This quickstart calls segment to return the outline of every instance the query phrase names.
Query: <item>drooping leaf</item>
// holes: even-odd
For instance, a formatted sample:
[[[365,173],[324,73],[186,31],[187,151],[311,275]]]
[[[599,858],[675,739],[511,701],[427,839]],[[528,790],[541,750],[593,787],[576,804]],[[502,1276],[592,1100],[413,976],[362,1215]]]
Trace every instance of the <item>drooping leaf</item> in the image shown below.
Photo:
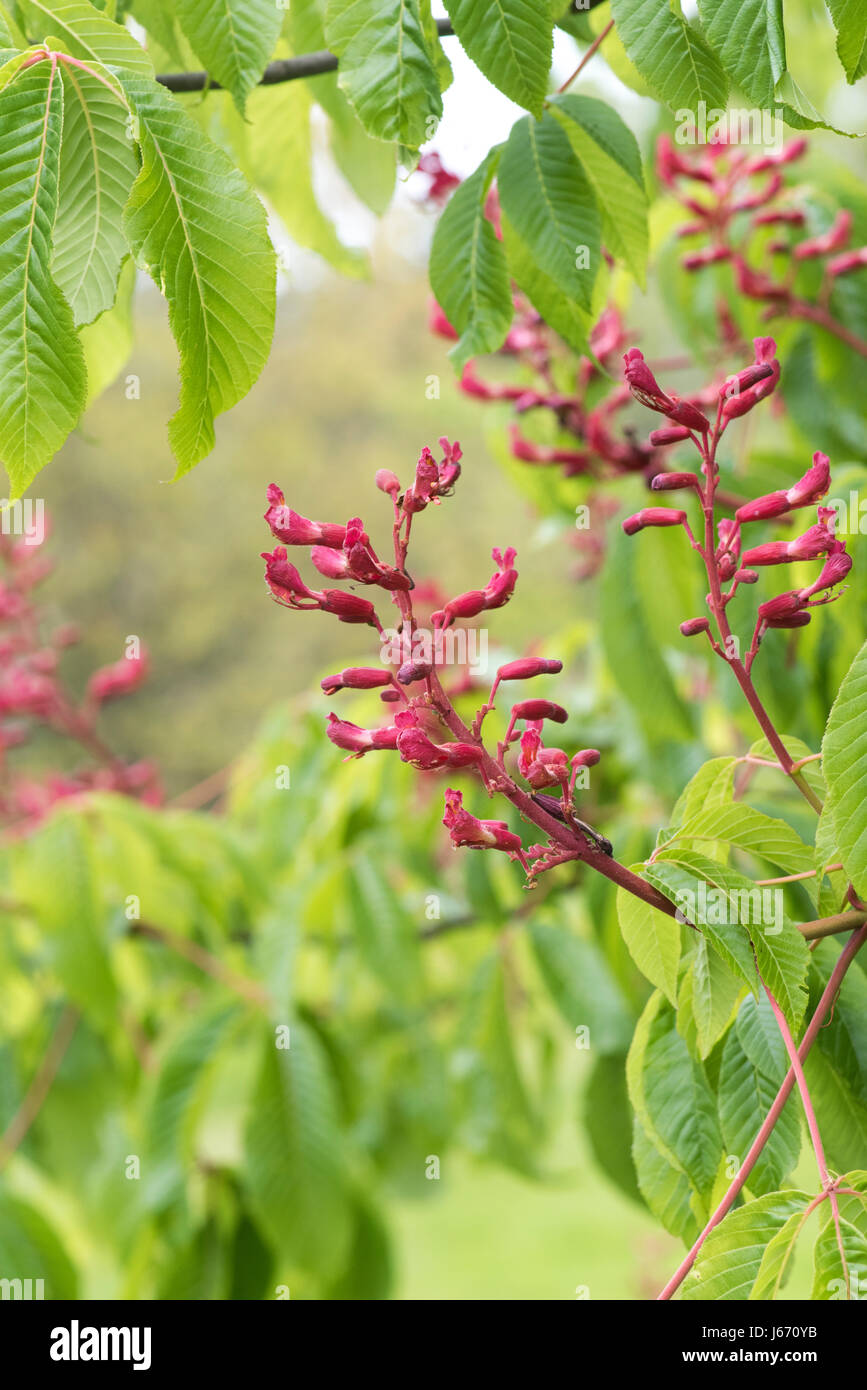
[[[684,982],[690,981],[689,1000],[695,1025],[698,1056],[702,1061],[706,1058],[730,1023],[738,999],[743,990],[743,981],[730,969],[721,953],[709,946],[707,938],[700,935],[695,946],[695,954]]]
[[[639,147],[632,133],[612,107],[599,100],[574,94],[565,94],[555,98],[550,108],[565,130],[573,150],[593,188],[602,218],[602,235],[611,254],[623,259],[641,286],[645,285],[649,238],[647,218],[648,208]],[[630,182],[624,187],[624,174]]]
[[[230,91],[239,109],[243,111],[247,96],[259,80],[274,50],[283,21],[282,8],[271,0],[178,0],[175,9],[181,28],[210,76]]]
[[[463,48],[488,79],[508,97],[537,116],[541,114],[552,56],[552,17],[548,0],[497,0],[490,4],[479,4],[474,0],[446,0],[446,9]]]
[[[340,56],[339,82],[369,133],[379,139],[397,142],[412,150],[431,138],[442,112],[442,101],[436,63],[428,42],[420,0],[329,0],[326,16],[326,36],[330,49]]]
[[[853,84],[867,73],[867,11],[860,0],[826,0],[837,32],[837,51],[849,83]]]
[[[609,1180],[634,1201],[641,1200],[632,1152],[633,1116],[627,1091],[624,1055],[597,1056],[583,1095],[582,1118],[596,1163]]]
[[[702,1228],[693,1206],[693,1197],[688,1179],[654,1144],[636,1116],[634,1126],[633,1159],[640,1191],[652,1213],[671,1234],[691,1244]]]
[[[825,1202],[820,1209],[823,1224],[814,1249],[814,1273],[811,1297],[815,1300],[847,1301],[864,1299],[863,1291],[867,1282],[867,1174],[861,1170],[844,1173],[840,1186],[848,1191],[839,1196],[840,1229],[838,1234],[830,1204]]]
[[[169,438],[178,463],[178,476],[188,470],[214,447],[214,417],[237,403],[254,384],[268,355],[273,329],[275,306],[275,265],[263,208],[226,155],[207,138],[196,123],[160,85],[124,73],[123,82],[138,123],[143,162],[126,209],[125,224],[130,244],[169,302],[169,320],[180,352],[180,406],[169,426]]]
[[[430,266],[431,287],[438,303],[461,338],[450,354],[460,370],[472,356],[498,350],[514,317],[505,253],[485,212],[486,197],[497,166],[499,148],[494,148],[475,172],[456,189],[438,222],[431,251]]]
[[[85,401],[86,379],[82,349],[75,333],[72,312],[51,275],[51,238],[57,212],[64,84],[58,71],[46,60],[17,73],[14,80],[0,91],[0,217],[4,232],[0,248],[0,377],[4,383],[0,403],[0,455],[11,480],[13,497],[20,496],[32,479],[57,451],[77,422]]]
[[[664,102],[676,113],[685,111],[695,115],[700,100],[709,108],[725,109],[728,96],[728,79],[716,56],[697,30],[684,20],[679,0],[667,4],[654,0],[612,0],[612,11],[617,31],[629,57],[657,97]]]
[[[74,1299],[78,1297],[78,1276],[65,1248],[45,1216],[33,1206],[8,1192],[0,1193],[0,1267],[3,1279],[29,1281],[43,1280],[41,1291],[36,1283],[31,1284],[28,1294],[26,1281],[19,1292],[13,1283],[8,1293],[4,1287],[3,1298],[22,1298],[56,1300]]]
[[[88,324],[114,303],[120,271],[128,252],[121,219],[138,168],[130,135],[128,111],[120,91],[114,96],[104,80],[80,69],[64,68],[64,118],[60,173],[59,205],[55,224],[52,266],[53,277],[70,304],[77,325]]]
[[[79,337],[84,354],[87,373],[88,405],[106,390],[116,378],[127,361],[133,348],[133,304],[136,276],[135,264],[129,257],[121,270],[115,302],[92,322],[81,329]]]
[[[833,804],[837,844],[846,872],[861,896],[867,893],[867,643],[856,657],[840,688],[830,713],[822,744],[822,761],[830,797]]]

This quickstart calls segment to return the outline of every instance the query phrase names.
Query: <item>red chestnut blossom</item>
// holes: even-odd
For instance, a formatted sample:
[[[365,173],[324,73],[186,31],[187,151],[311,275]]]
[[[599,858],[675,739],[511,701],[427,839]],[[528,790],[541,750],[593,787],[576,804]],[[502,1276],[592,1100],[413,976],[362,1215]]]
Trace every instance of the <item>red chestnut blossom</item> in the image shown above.
[[[88,694],[92,700],[99,703],[118,697],[138,688],[147,677],[149,666],[148,654],[142,647],[138,656],[125,657],[110,666],[100,669],[92,675],[88,687]]]

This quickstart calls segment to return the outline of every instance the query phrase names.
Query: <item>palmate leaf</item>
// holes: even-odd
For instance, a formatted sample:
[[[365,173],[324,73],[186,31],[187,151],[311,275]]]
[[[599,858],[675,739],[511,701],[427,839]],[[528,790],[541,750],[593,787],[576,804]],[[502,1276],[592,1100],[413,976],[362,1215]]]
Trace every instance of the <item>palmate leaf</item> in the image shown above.
[[[247,95],[258,82],[274,50],[282,26],[283,9],[272,0],[177,0],[175,7],[180,27],[211,77],[230,91],[239,109],[243,111]]]
[[[433,242],[430,261],[430,282],[435,297],[460,337],[450,354],[460,370],[471,357],[496,350],[503,342],[514,315],[505,253],[485,212],[486,197],[497,166],[500,150],[492,149],[477,170],[457,188],[439,220]]]
[[[618,34],[629,57],[656,96],[676,112],[687,111],[697,117],[698,102],[704,101],[708,108],[726,108],[728,94],[728,79],[716,56],[697,30],[684,20],[679,3],[665,3],[660,0],[612,0],[612,12]]]
[[[0,454],[12,484],[12,496],[17,498],[58,449],[77,422],[85,401],[86,375],[82,350],[74,329],[73,315],[50,272],[52,227],[57,214],[64,87],[59,72],[46,60],[17,73],[13,81],[0,91],[0,381]]]
[[[214,417],[237,403],[253,386],[268,355],[273,331],[275,307],[275,258],[267,233],[264,209],[226,155],[211,142],[198,125],[160,85],[125,72],[120,76],[135,115],[143,162],[126,209],[124,223],[130,246],[168,299],[170,324],[180,353],[180,406],[169,426],[169,438],[178,463],[177,477],[187,471],[214,447]]]
[[[822,760],[830,800],[833,805],[837,844],[846,871],[861,897],[867,892],[867,643],[859,652],[842,683],[829,716],[822,747]]]
[[[21,7],[31,37],[49,35],[61,41],[69,53],[84,60],[118,67],[147,76],[153,76],[153,66],[146,52],[123,25],[116,23],[100,10],[85,0],[23,0]]]
[[[330,48],[340,56],[339,83],[368,132],[379,139],[397,142],[411,150],[432,137],[435,123],[443,115],[440,82],[420,0],[329,0],[326,18],[326,37]]]
[[[541,115],[552,54],[552,12],[548,0],[494,0],[487,4],[480,4],[475,0],[446,0],[446,9],[463,48],[487,78],[505,95],[537,116]]]
[[[139,167],[130,136],[128,112],[121,93],[113,95],[100,78],[82,70],[69,67],[63,70],[64,96],[64,118],[60,173],[60,199],[55,227],[52,266],[53,277],[71,306],[76,324],[88,324],[114,303],[121,265],[129,253],[122,227],[122,214]]]

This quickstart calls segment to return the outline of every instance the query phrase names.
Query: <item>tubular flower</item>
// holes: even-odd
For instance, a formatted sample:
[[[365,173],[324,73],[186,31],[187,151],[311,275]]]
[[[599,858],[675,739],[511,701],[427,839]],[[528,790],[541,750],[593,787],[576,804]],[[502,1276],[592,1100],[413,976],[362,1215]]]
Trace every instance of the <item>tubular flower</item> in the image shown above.
[[[665,415],[676,424],[701,433],[710,430],[710,422],[698,408],[688,402],[666,394],[660,387],[639,349],[633,347],[624,355],[625,369],[624,376],[633,396],[647,407]]]
[[[492,848],[505,851],[512,857],[522,857],[522,843],[519,836],[510,831],[505,821],[481,820],[464,810],[462,792],[449,788],[445,794],[445,813],[442,822],[448,830],[454,845],[478,849]]]
[[[434,627],[446,629],[458,618],[472,618],[483,612],[504,606],[512,596],[518,576],[514,563],[517,551],[511,547],[502,552],[496,547],[491,553],[498,568],[484,590],[468,591],[449,601],[443,609],[434,613],[431,620]]]

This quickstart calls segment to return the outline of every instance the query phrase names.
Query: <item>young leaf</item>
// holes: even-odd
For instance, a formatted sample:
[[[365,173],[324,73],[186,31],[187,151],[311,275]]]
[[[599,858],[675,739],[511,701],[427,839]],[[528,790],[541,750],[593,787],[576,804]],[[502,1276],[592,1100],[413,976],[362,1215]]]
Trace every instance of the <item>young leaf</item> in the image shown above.
[[[721,805],[732,800],[735,761],[734,757],[719,757],[707,761],[694,775],[679,796],[671,815],[672,831],[703,809]]]
[[[690,981],[690,1003],[695,1024],[698,1056],[702,1061],[707,1057],[730,1023],[737,1001],[743,990],[743,981],[728,966],[722,954],[710,947],[706,937],[700,936],[696,942],[695,955],[686,979]]]
[[[0,402],[0,454],[11,481],[13,498],[20,496],[32,479],[60,447],[77,422],[87,393],[83,353],[75,331],[72,313],[50,272],[52,231],[57,213],[63,98],[61,75],[50,61],[43,61],[17,73],[13,81],[0,91],[0,216],[4,231],[0,248],[0,378],[4,384]]]
[[[798,1222],[811,1199],[808,1193],[792,1190],[762,1196],[729,1214],[707,1237],[684,1284],[682,1298],[689,1300],[746,1300],[752,1297],[766,1249],[792,1218]]]
[[[440,218],[435,232],[430,259],[430,279],[433,293],[450,322],[461,336],[450,354],[460,370],[471,357],[497,350],[503,342],[514,315],[505,255],[491,223],[485,215],[486,196],[496,169],[500,149],[492,149],[477,170],[456,189]]]
[[[721,841],[747,851],[777,866],[786,874],[806,872],[813,868],[814,852],[786,822],[772,818],[739,801],[706,808],[682,823],[676,833],[676,840]]]
[[[169,425],[169,438],[178,463],[177,477],[190,469],[214,447],[214,417],[237,403],[253,386],[269,353],[275,310],[275,261],[267,233],[264,209],[226,155],[211,142],[198,125],[160,85],[125,73],[122,80],[137,119],[143,163],[125,212],[125,227],[131,247],[168,299],[170,324],[179,350],[181,385],[179,408]]]
[[[28,24],[28,32],[35,36],[55,36],[60,39],[69,53],[84,60],[122,68],[146,76],[153,76],[153,66],[146,52],[129,31],[86,0],[24,0],[20,7]]]
[[[648,209],[639,147],[632,133],[613,108],[606,103],[589,97],[568,94],[555,97],[550,109],[566,132],[573,150],[594,190],[601,214],[603,239],[614,256],[623,259],[641,286],[645,285],[649,238],[647,217]],[[624,184],[624,173],[630,182]]]
[[[678,0],[663,4],[656,0],[612,0],[612,11],[617,31],[629,57],[657,97],[682,117],[688,113],[695,120],[699,101],[704,101],[708,108],[725,109],[728,98],[728,79],[716,56],[697,30],[684,20]]]
[[[491,4],[480,4],[475,0],[446,0],[446,9],[463,48],[487,78],[505,95],[537,116],[541,115],[552,54],[552,18],[548,0],[497,0]]]
[[[245,1172],[252,1210],[286,1261],[324,1277],[334,1277],[341,1269],[352,1233],[352,1208],[346,1178],[333,1082],[320,1044],[306,1024],[294,1021],[291,1030],[291,1046],[287,1049],[277,1048],[270,1027],[263,1031],[261,1069],[247,1124]]]
[[[59,205],[55,224],[52,269],[55,281],[70,303],[77,325],[88,324],[114,303],[121,266],[129,253],[122,227],[122,216],[138,167],[130,135],[128,111],[120,90],[114,97],[105,80],[79,69],[68,67],[63,70],[64,96],[63,144],[61,153]]]
[[[239,110],[243,112],[246,98],[259,79],[274,50],[282,26],[283,10],[272,0],[177,0],[176,11],[181,28],[210,76],[230,91]]]
[[[339,82],[369,133],[383,140],[396,141],[412,151],[431,137],[442,112],[440,84],[434,57],[429,47],[420,0],[339,0],[329,0],[326,18],[326,37],[330,48],[340,56]]]
[[[829,717],[823,740],[822,761],[830,797],[833,803],[837,844],[847,873],[861,897],[867,892],[867,643],[856,657],[841,685]]]
[[[513,126],[501,157],[498,175],[500,202],[509,227],[519,236],[541,272],[551,280],[560,292],[589,312],[593,303],[593,289],[600,263],[600,219],[593,191],[561,126],[549,113],[539,123],[527,116]]]
[[[852,85],[867,73],[867,10],[861,0],[826,0],[837,32],[837,52],[846,73],[847,81]]]

